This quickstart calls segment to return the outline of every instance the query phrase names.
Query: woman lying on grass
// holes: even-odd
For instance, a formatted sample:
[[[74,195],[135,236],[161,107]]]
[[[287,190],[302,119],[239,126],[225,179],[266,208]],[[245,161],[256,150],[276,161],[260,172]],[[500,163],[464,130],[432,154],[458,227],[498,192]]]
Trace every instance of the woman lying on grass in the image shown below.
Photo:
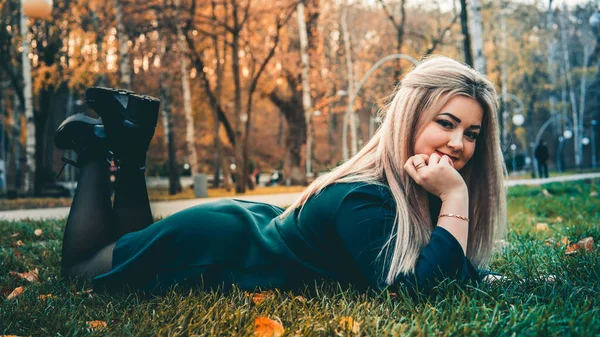
[[[159,292],[173,286],[229,287],[234,284],[243,289],[292,288],[326,278],[363,288],[383,289],[389,287],[428,288],[443,279],[480,280],[476,269],[487,266],[495,239],[503,232],[506,220],[505,192],[503,185],[504,170],[498,135],[496,91],[490,81],[469,67],[445,57],[427,58],[405,76],[385,113],[383,124],[362,150],[348,161],[314,181],[288,210],[271,205],[237,200],[223,200],[193,207],[154,223],[148,201],[144,175],[146,153],[157,122],[159,101],[151,97],[105,88],[91,88],[86,91],[87,103],[101,116],[101,120],[79,114],[67,118],[56,131],[55,141],[58,148],[76,150],[81,174],[66,226],[63,245],[62,271],[65,276],[91,280],[96,290],[120,291],[124,288]],[[119,166],[113,205],[110,200],[107,158],[116,160]]]

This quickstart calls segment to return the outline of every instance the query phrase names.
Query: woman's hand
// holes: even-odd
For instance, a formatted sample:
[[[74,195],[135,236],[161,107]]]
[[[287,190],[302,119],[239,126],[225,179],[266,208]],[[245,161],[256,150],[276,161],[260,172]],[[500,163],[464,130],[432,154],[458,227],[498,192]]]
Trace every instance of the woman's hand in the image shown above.
[[[425,154],[418,154],[409,158],[405,164],[404,168],[410,176],[414,179],[416,183],[423,187],[427,191],[438,196],[444,201],[454,197],[461,197],[468,193],[466,184],[462,177],[454,167],[451,159],[445,155],[441,157],[436,153],[429,156]]]

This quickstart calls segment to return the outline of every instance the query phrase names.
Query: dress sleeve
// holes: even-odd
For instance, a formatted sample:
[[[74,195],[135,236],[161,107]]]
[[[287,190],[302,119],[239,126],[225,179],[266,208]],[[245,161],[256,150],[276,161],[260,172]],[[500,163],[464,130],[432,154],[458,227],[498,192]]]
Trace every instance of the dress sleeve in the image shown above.
[[[335,216],[335,226],[344,247],[352,258],[360,271],[372,287],[381,289],[387,287],[385,280],[388,268],[383,265],[383,256],[379,257],[380,251],[391,235],[395,214],[395,203],[391,194],[380,187],[364,185],[350,191],[341,202]],[[459,243],[449,232],[439,226],[433,230],[429,243],[422,250],[414,270],[414,274],[399,276],[393,285],[403,285],[412,288],[424,289],[430,287],[442,278],[479,279],[477,272],[465,256]]]

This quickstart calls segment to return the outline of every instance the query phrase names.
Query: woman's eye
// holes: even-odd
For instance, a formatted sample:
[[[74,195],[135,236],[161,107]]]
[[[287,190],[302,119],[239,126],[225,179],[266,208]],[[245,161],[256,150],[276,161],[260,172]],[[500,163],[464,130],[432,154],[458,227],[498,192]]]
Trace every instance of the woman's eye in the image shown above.
[[[447,128],[452,128],[453,126],[454,125],[450,122],[446,120],[439,120],[436,122],[442,126],[442,127]]]
[[[472,132],[468,132],[464,134],[468,137],[466,138],[468,138],[472,140],[476,140],[476,139],[478,135],[478,133]]]

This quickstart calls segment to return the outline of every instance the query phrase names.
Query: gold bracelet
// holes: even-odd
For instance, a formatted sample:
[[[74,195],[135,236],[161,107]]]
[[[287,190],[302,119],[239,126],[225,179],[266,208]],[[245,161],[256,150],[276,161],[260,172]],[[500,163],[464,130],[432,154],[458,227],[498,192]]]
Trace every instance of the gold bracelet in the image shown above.
[[[457,218],[463,220],[467,222],[469,222],[469,218],[464,216],[448,213],[444,213],[446,214],[440,214],[438,217],[438,219],[442,217],[452,217]]]

